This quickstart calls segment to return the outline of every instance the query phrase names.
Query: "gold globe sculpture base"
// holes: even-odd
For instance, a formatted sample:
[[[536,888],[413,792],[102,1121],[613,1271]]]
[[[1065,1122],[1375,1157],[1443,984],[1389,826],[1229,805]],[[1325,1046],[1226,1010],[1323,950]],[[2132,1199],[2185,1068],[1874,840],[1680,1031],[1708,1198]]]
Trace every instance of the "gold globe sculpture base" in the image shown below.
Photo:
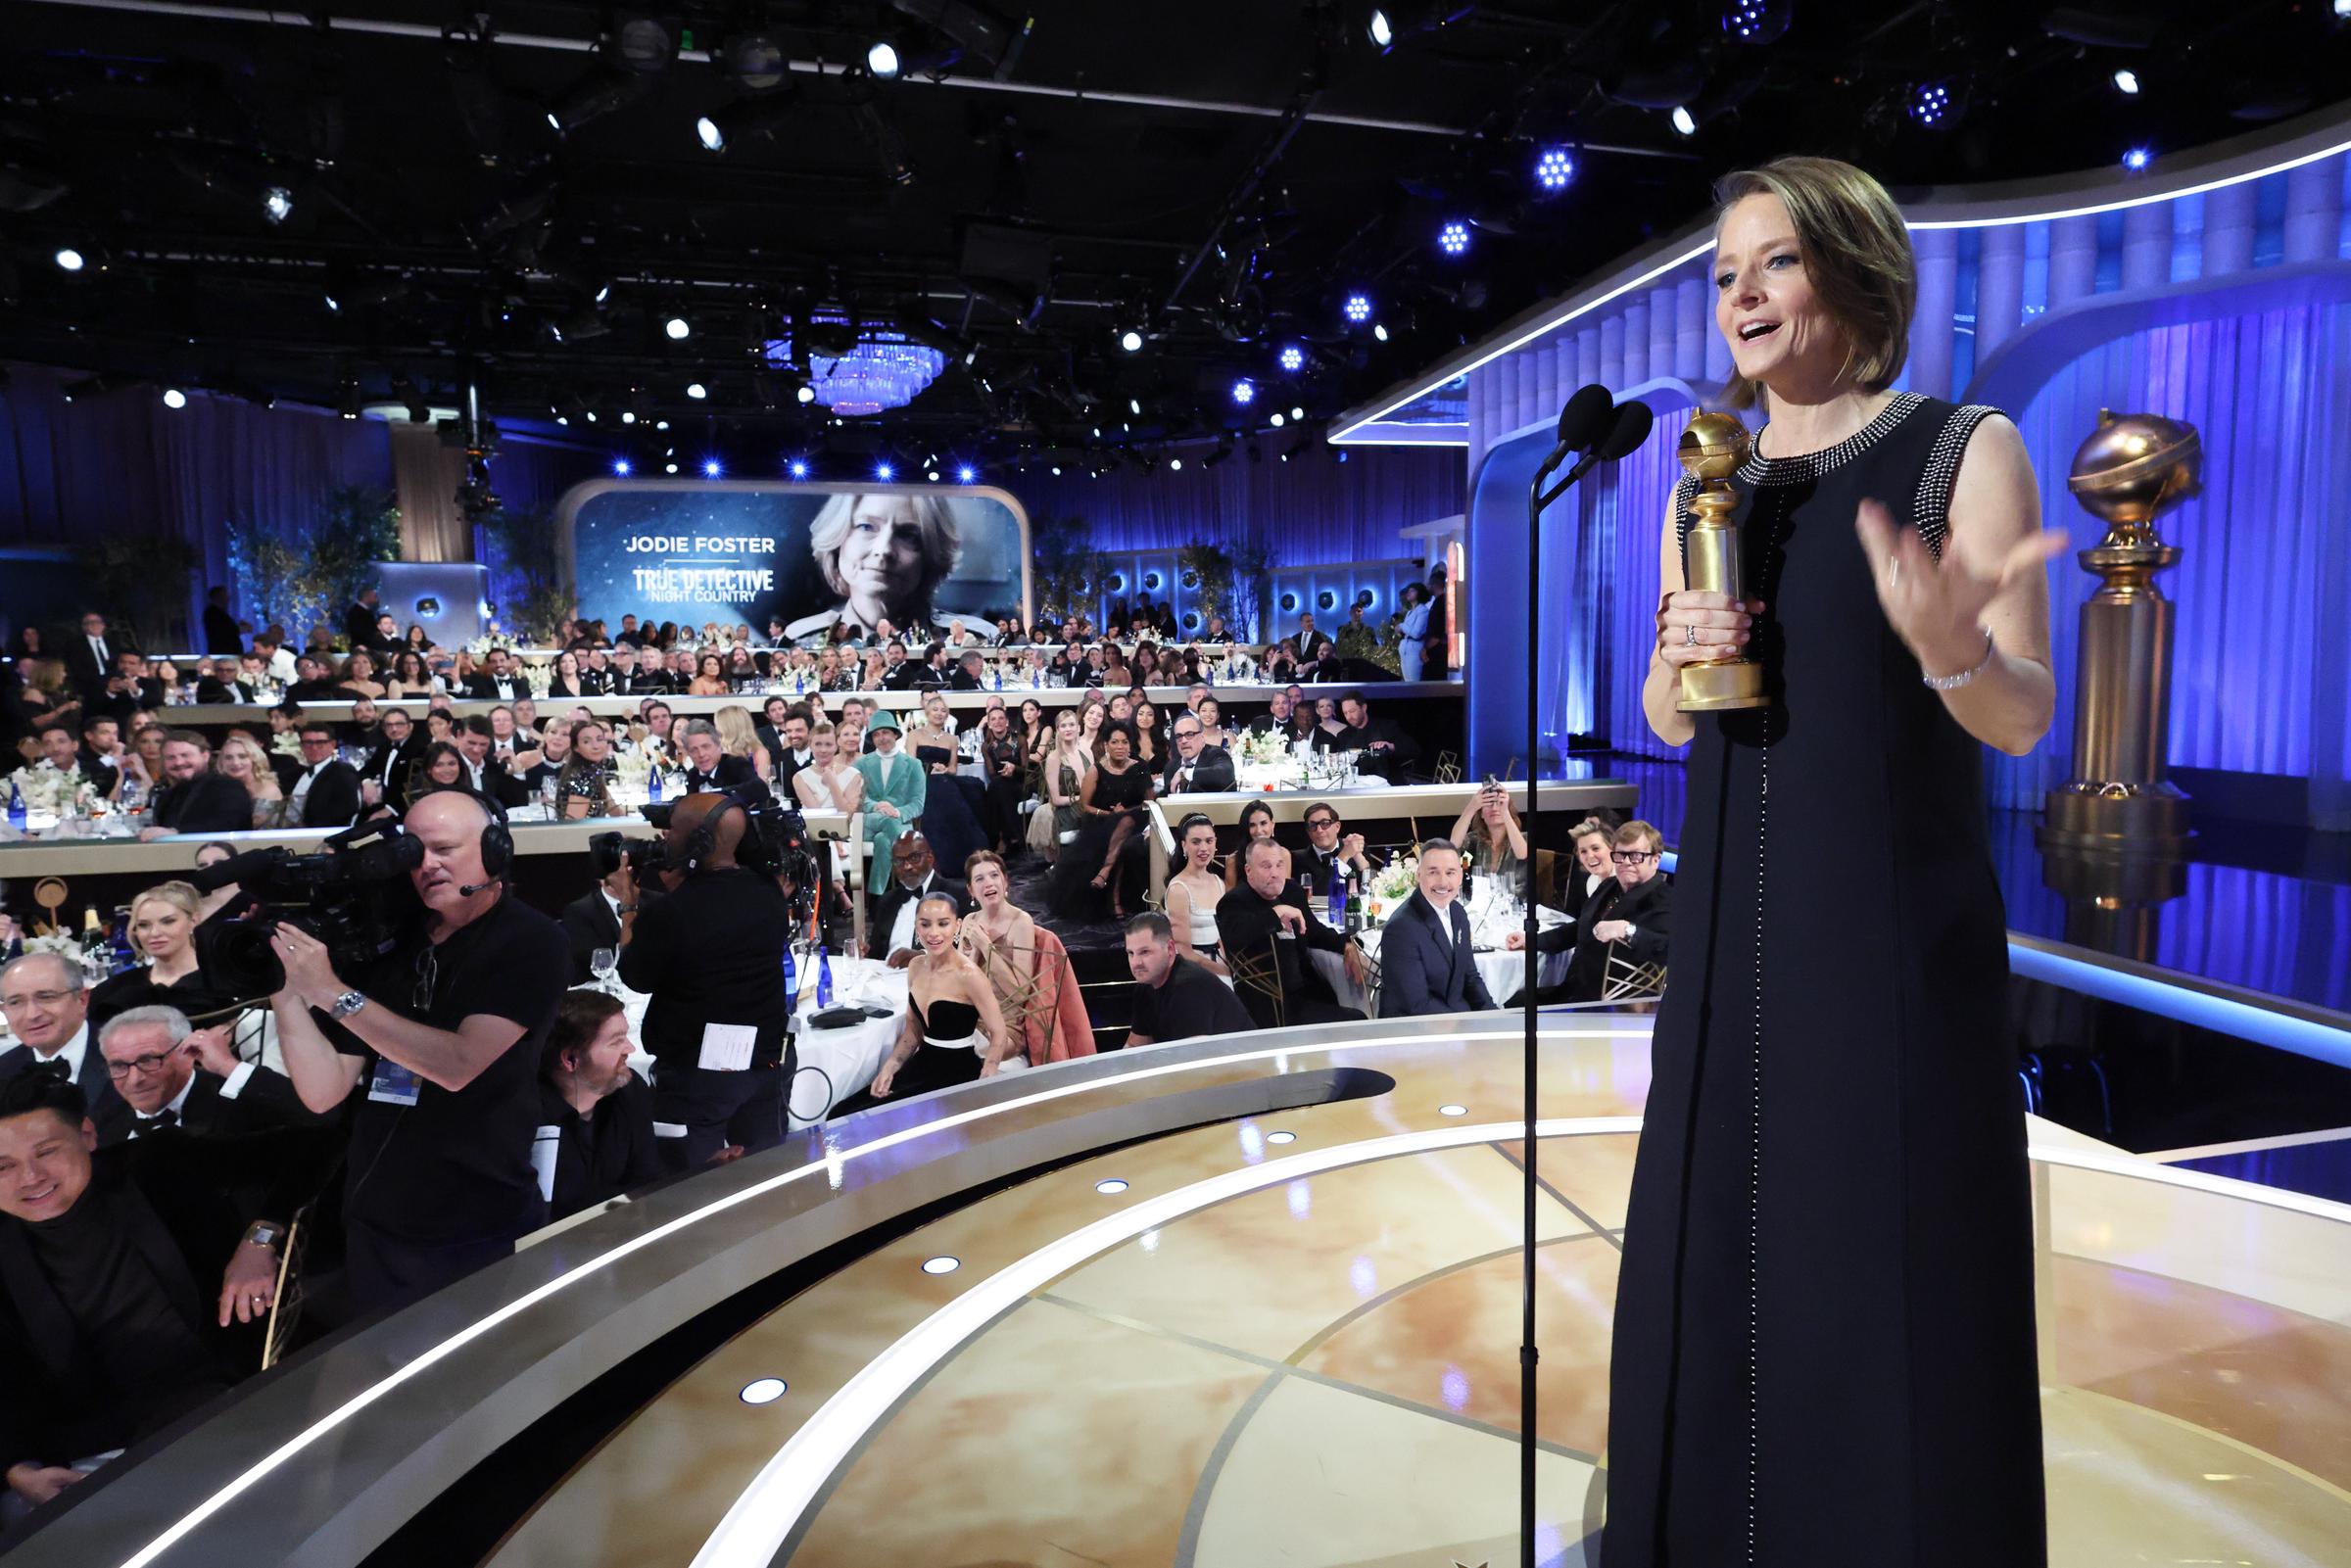
[[[1698,483],[1690,505],[1695,517],[1684,538],[1686,589],[1720,594],[1740,602],[1748,597],[1737,529],[1729,521],[1739,499],[1729,481],[1749,457],[1751,437],[1734,415],[1702,412],[1694,415],[1677,444],[1677,460]],[[1750,709],[1767,705],[1762,665],[1745,657],[1733,656],[1681,666],[1678,712]]]

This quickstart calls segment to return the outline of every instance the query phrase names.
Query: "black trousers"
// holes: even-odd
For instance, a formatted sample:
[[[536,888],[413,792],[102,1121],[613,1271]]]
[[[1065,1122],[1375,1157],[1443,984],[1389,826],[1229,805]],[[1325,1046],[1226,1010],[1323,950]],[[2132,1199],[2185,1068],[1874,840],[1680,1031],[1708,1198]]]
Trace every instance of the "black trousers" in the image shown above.
[[[786,1105],[794,1055],[788,1051],[784,1065],[737,1071],[714,1070],[656,1062],[652,1087],[652,1110],[657,1151],[665,1168],[673,1172],[699,1168],[721,1148],[732,1143],[752,1154],[781,1142],[786,1128]]]
[[[415,1243],[393,1238],[359,1221],[347,1222],[345,1250],[347,1279],[355,1306],[363,1311],[401,1305],[422,1297],[514,1252],[512,1237],[443,1243]],[[537,1223],[524,1227],[524,1233],[537,1228]]]

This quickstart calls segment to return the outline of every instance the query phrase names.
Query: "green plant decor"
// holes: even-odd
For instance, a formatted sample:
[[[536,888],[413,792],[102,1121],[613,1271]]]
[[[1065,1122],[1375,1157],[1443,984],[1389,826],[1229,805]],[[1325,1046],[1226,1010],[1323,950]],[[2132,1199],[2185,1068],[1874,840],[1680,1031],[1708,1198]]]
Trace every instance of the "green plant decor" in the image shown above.
[[[543,509],[518,510],[502,508],[482,518],[480,524],[491,552],[494,572],[518,580],[522,590],[505,603],[504,627],[508,633],[534,645],[548,646],[555,640],[562,620],[572,612],[573,593],[562,574],[559,543],[552,513]]]
[[[95,603],[104,606],[110,620],[122,628],[130,645],[157,647],[193,645],[186,621],[199,558],[195,546],[180,538],[113,538],[75,546],[73,555]]]
[[[1204,628],[1211,615],[1225,613],[1230,620],[1234,584],[1234,564],[1232,555],[1223,547],[1213,544],[1196,543],[1181,547],[1176,554],[1179,573],[1192,594]]]
[[[315,626],[339,630],[339,611],[378,579],[380,563],[401,559],[399,513],[392,492],[357,485],[328,488],[311,523],[292,540],[248,515],[233,516],[228,522],[228,562],[241,605],[257,626],[280,624],[298,646]]]

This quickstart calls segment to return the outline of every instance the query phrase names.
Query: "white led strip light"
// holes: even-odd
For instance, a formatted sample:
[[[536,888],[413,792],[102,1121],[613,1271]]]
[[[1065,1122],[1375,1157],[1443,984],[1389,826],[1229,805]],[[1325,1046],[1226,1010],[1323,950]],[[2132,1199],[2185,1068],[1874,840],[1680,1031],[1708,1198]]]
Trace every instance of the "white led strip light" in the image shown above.
[[[741,1204],[899,1144],[1057,1099],[1163,1076],[1308,1053],[1329,1057],[1382,1047],[1436,1043],[1443,1037],[1416,1034],[1383,1034],[1306,1047],[1268,1048],[1134,1069],[1051,1088],[904,1128],[844,1151],[828,1146],[824,1157],[735,1192],[628,1240],[518,1297],[407,1361],[269,1451],[126,1559],[120,1568],[144,1568],[220,1510],[291,1459],[401,1386],[486,1333],[562,1290],[643,1249]],[[1544,1024],[1540,1037],[1552,1041],[1622,1033],[1626,1020],[1605,1027],[1579,1022]]]

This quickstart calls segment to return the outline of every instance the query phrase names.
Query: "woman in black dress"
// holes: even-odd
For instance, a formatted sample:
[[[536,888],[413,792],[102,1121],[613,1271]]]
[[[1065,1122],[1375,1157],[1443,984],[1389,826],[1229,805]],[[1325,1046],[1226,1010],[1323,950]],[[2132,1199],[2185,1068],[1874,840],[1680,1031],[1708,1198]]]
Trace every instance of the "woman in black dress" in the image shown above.
[[[995,1074],[1005,1057],[1024,1049],[1025,1042],[1007,1030],[988,974],[957,946],[963,919],[957,900],[936,891],[921,898],[916,911],[916,939],[920,950],[908,966],[910,1007],[902,1020],[899,1039],[867,1092],[875,1099],[919,1094]]]
[[[1078,838],[1058,855],[1048,893],[1049,906],[1055,915],[1074,920],[1124,918],[1140,897],[1143,807],[1156,791],[1157,778],[1133,760],[1130,735],[1124,726],[1104,726],[1097,749],[1097,764],[1080,784]]]
[[[1734,405],[1765,392],[1769,418],[1736,480],[1749,601],[1686,591],[1681,542],[1693,482],[1680,486],[1661,545],[1662,597],[1644,708],[1661,738],[1691,745],[1670,983],[1653,1033],[1653,1077],[1631,1188],[1612,1352],[1606,1568],[1736,1563],[1809,1568],[2045,1563],[2026,1130],[2005,1026],[2004,914],[1990,856],[1980,747],[2029,751],[2051,719],[2044,563],[2065,542],[2039,529],[2038,493],[2017,428],[1995,412],[1889,391],[1903,361],[1916,276],[1901,216],[1874,179],[1843,163],[1792,158],[1724,182],[1716,247],[1717,324],[1732,350]],[[1679,666],[1742,649],[1765,668],[1768,707],[1702,716],[1676,711]]]

